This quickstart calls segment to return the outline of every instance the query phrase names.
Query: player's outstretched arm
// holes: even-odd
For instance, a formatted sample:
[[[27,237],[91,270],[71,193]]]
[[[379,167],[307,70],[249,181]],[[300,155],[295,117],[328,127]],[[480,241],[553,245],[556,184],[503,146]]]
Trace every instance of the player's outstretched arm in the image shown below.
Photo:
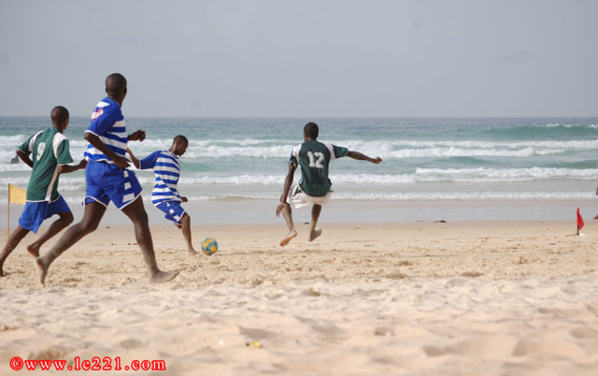
[[[140,169],[140,162],[135,156],[129,148],[127,148],[126,152],[128,153],[134,165],[137,169]]]
[[[363,160],[376,164],[382,163],[382,159],[380,157],[372,158],[362,153],[355,151],[348,151],[346,155],[347,156],[353,159],[358,160]]]

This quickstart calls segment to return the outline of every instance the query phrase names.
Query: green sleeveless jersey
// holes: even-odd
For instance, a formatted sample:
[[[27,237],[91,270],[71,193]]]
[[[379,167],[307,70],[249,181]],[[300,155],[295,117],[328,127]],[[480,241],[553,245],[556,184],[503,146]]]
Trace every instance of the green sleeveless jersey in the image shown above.
[[[58,166],[67,164],[73,162],[70,152],[68,139],[64,135],[54,128],[50,128],[33,135],[17,148],[27,154],[33,162],[33,167],[29,183],[27,188],[26,201],[53,201],[59,198],[57,188],[59,180]]]
[[[336,158],[344,157],[347,153],[348,149],[327,143],[323,143],[316,140],[309,140],[294,148],[291,154],[290,160],[290,164],[300,165],[301,169],[302,177],[299,183],[301,190],[309,196],[318,197],[322,197],[329,193],[332,184],[328,176],[329,172],[329,163]]]

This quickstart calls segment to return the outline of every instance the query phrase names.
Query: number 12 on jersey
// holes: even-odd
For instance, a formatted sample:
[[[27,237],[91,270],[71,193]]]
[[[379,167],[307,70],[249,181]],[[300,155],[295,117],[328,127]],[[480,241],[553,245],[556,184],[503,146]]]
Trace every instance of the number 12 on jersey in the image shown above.
[[[306,152],[310,162],[309,167],[321,169],[325,168],[324,167],[323,163],[325,158],[324,154],[320,152],[316,152],[314,153],[310,151]]]

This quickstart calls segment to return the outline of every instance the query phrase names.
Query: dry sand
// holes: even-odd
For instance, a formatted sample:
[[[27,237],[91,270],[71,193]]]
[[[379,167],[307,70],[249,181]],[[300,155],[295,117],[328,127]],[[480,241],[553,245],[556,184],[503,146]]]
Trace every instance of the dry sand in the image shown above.
[[[284,224],[194,226],[195,243],[210,235],[220,242],[220,251],[214,256],[187,257],[181,233],[171,226],[152,226],[159,265],[164,270],[182,269],[180,276],[168,284],[150,285],[130,225],[103,226],[68,251],[51,266],[46,288],[39,287],[32,257],[23,250],[33,237],[27,237],[5,264],[6,277],[0,279],[0,375],[40,374],[267,375],[539,375],[598,376],[598,223],[593,221],[582,230],[587,236],[575,236],[574,222],[517,222],[349,224],[322,223],[323,235],[313,243],[307,242],[307,225],[299,226],[299,236],[283,249],[276,245],[286,232]],[[122,370],[76,372],[12,371],[9,362],[17,356],[23,359],[60,359],[75,367],[76,356],[83,360],[101,357],[120,358]],[[124,371],[133,360],[165,360],[166,371]]]

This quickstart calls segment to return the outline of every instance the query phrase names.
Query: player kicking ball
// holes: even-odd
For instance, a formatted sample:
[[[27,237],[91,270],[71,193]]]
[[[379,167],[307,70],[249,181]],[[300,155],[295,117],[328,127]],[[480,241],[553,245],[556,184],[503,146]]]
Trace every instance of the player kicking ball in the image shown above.
[[[180,174],[180,166],[179,157],[184,155],[189,145],[188,139],[185,136],[179,135],[174,138],[171,147],[167,150],[156,151],[139,161],[129,149],[126,149],[133,163],[137,169],[153,169],[155,174],[155,184],[152,193],[152,201],[153,205],[165,213],[165,219],[174,223],[174,225],[181,229],[187,245],[189,255],[194,256],[199,254],[193,247],[192,243],[191,226],[191,218],[181,206],[181,202],[187,202],[188,198],[180,195],[177,189]]]
[[[316,123],[310,122],[304,126],[304,142],[293,149],[290,158],[288,170],[279,204],[276,210],[277,217],[282,213],[285,219],[289,232],[285,238],[279,243],[281,247],[286,246],[297,234],[292,217],[292,208],[297,209],[304,207],[312,203],[309,242],[320,236],[322,231],[316,227],[321,212],[322,206],[329,202],[332,195],[331,187],[332,183],[329,178],[329,164],[332,160],[346,156],[358,160],[362,160],[377,164],[382,162],[381,157],[371,158],[357,151],[350,151],[346,148],[318,141],[319,128]],[[294,174],[298,166],[301,166],[301,179],[298,184],[293,184]]]

